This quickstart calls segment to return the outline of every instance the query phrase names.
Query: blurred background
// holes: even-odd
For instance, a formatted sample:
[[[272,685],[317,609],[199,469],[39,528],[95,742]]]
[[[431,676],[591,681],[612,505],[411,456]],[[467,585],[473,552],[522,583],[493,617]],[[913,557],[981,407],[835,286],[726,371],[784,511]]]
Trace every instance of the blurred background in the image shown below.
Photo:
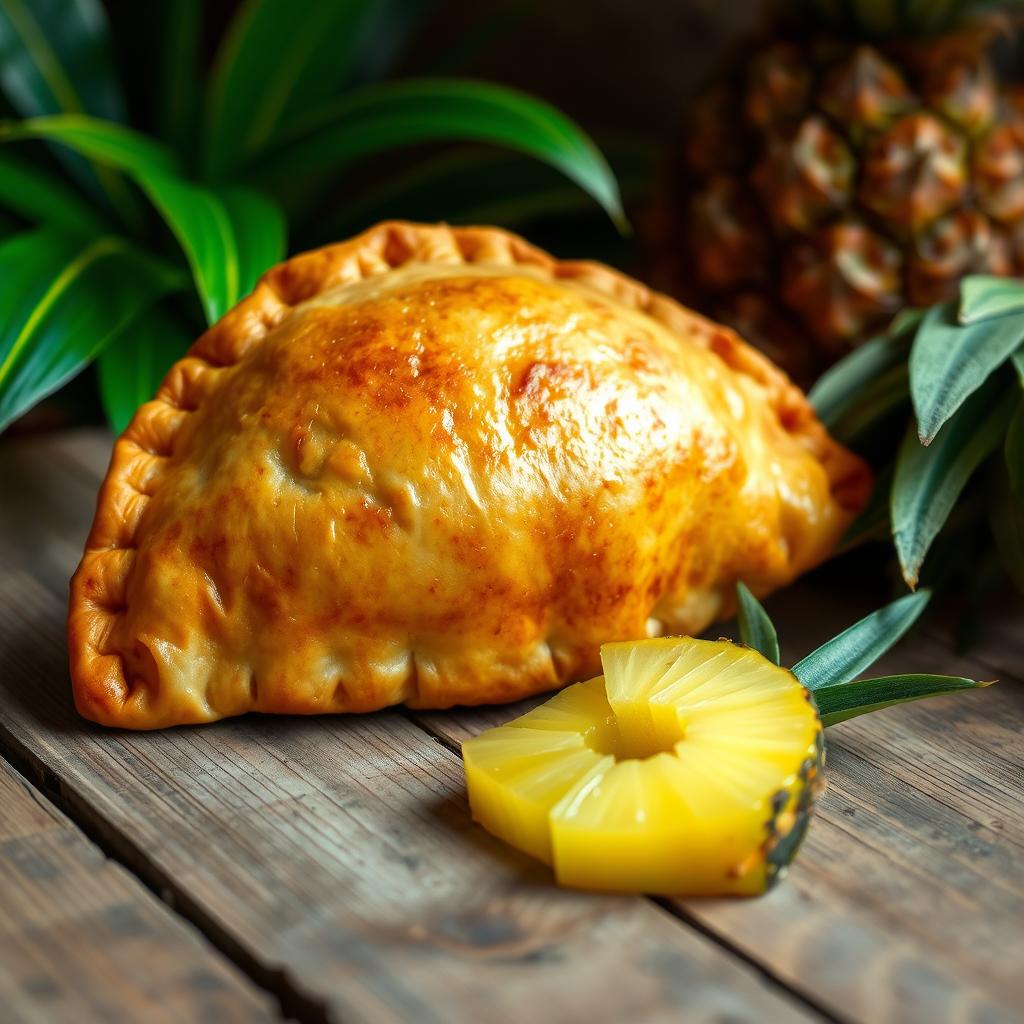
[[[394,218],[507,226],[560,256],[599,259],[622,268],[741,333],[801,384],[828,430],[874,462],[881,483],[850,544],[872,537],[894,538],[904,581],[913,585],[932,542],[945,551],[930,562],[946,580],[985,591],[1008,575],[1024,590],[1024,105],[1020,40],[1024,0],[463,0],[158,0],[0,0],[0,433],[106,422],[120,432],[195,338],[247,294],[265,268],[292,253],[351,236],[379,220]]]

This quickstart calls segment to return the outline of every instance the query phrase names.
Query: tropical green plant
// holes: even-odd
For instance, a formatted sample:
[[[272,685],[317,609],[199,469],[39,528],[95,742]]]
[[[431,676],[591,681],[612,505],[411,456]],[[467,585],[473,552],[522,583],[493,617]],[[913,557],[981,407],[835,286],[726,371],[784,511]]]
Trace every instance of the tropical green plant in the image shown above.
[[[252,287],[259,274],[285,254],[287,233],[307,237],[349,205],[369,207],[356,176],[368,157],[414,144],[462,141],[497,146],[546,164],[594,198],[619,225],[624,223],[617,182],[594,142],[562,114],[538,99],[496,85],[450,78],[422,78],[380,82],[402,37],[426,4],[399,0],[350,0],[297,6],[289,0],[244,0],[229,23],[204,81],[199,58],[203,8],[199,0],[181,0],[136,12],[152,21],[131,42],[148,83],[123,89],[106,16],[98,0],[5,0],[0,7],[0,143],[35,140],[31,147],[0,146],[0,398],[0,431],[96,359],[102,401],[113,426],[120,430],[138,404],[152,395],[165,370],[204,326],[216,320]],[[411,183],[418,188],[444,177],[444,164],[428,153],[427,176]],[[129,107],[142,94],[155,99],[129,127]],[[524,197],[513,188],[500,194],[506,204]]]
[[[896,645],[920,617],[930,600],[931,590],[921,589],[915,593],[906,595],[869,614],[827,641],[795,664],[791,672],[812,694],[824,726],[831,726],[861,715],[899,704],[991,685],[991,681],[924,673],[909,673],[862,679],[858,677]],[[777,665],[781,664],[776,630],[767,612],[742,582],[737,587],[739,631],[743,642]]]
[[[927,310],[907,310],[884,335],[865,344],[824,374],[809,396],[825,423],[842,440],[872,456],[882,470],[874,499],[847,539],[852,542],[890,530],[903,576],[910,588],[918,584],[929,552],[943,536],[947,537],[933,574],[936,581],[949,576],[952,565],[971,561],[974,574],[990,570],[981,553],[995,549],[1001,569],[1024,591],[1024,281],[971,275],[962,282],[959,298]]]

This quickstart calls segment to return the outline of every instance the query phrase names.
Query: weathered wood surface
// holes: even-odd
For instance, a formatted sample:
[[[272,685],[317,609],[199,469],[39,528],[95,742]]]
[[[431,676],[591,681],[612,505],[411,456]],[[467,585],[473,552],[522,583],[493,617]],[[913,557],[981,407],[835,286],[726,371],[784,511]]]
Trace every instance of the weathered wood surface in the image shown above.
[[[0,681],[0,746],[58,780],[73,815],[104,835],[108,848],[198,924],[249,973],[302,1019],[449,1021],[455,1019],[520,1020],[524,1014],[559,1020],[799,1020],[814,1016],[797,998],[651,901],[568,892],[551,886],[544,870],[485,835],[469,821],[458,758],[401,714],[292,720],[251,717],[206,727],[135,735],[93,727],[77,718],[70,702],[63,644],[64,589],[91,514],[95,480],[74,472],[53,445],[31,442],[0,454],[0,479],[17,482],[17,493],[3,502],[0,527],[0,655],[8,667]],[[46,520],[52,516],[63,536],[74,537],[71,544],[50,539]]]
[[[786,1019],[808,1015],[867,1021],[1015,1021],[1024,1019],[1024,683],[1015,653],[1024,647],[1017,608],[969,659],[955,659],[937,626],[924,625],[879,667],[1004,677],[987,691],[899,708],[830,731],[829,786],[801,857],[786,882],[760,901],[665,903],[568,893],[550,886],[547,872],[492,841],[468,821],[456,748],[459,739],[522,709],[304,720],[248,718],[218,725],[142,736],[100,730],[79,722],[69,704],[61,629],[67,579],[79,553],[110,443],[101,432],[82,432],[0,448],[0,604],[9,610],[0,624],[0,745],[60,782],[73,816],[104,834],[108,847],[152,886],[169,891],[177,905],[257,980],[303,1018],[450,1020],[480,1014],[496,1020],[533,1014],[545,1019]],[[769,605],[793,659],[869,608],[869,600],[838,592],[818,581],[796,587]]]
[[[179,1024],[183,1021],[266,1021],[278,1018],[273,1002],[121,866],[113,862],[37,790],[4,761],[0,760],[0,1018],[7,1024],[45,1024],[144,1020]]]

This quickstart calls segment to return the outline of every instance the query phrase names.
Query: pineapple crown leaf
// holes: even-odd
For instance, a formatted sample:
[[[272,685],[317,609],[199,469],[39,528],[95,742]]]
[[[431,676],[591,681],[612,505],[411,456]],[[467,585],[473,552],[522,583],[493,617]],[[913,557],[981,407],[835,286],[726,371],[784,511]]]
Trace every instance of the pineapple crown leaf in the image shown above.
[[[824,686],[850,682],[891,648],[907,631],[920,616],[931,597],[930,590],[922,590],[902,597],[867,616],[826,642],[793,666],[793,674],[812,691]]]
[[[923,590],[902,597],[863,618],[822,645],[793,666],[792,672],[813,696],[825,727],[885,707],[957,691],[988,686],[993,681],[977,681],[969,678],[927,674],[904,674],[863,679],[856,678],[899,641],[921,615],[931,596],[930,590]],[[778,645],[775,629],[766,611],[741,581],[737,586],[740,634],[743,642],[778,664]]]
[[[741,640],[746,645],[756,650],[776,665],[780,665],[780,650],[776,631],[766,611],[743,582],[737,582],[738,622]]]
[[[814,697],[823,725],[828,727],[864,714],[899,704],[960,691],[987,687],[993,684],[994,680],[978,681],[969,678],[929,674],[900,674],[859,680],[852,683],[830,685],[814,691]]]
[[[1002,520],[1024,519],[1024,281],[977,275],[963,279],[959,300],[924,311],[906,309],[885,334],[866,343],[826,372],[808,395],[824,423],[839,439],[853,444],[884,429],[891,434],[895,414],[902,408],[912,415],[893,465],[882,470],[872,502],[848,533],[845,544],[872,536],[887,516],[905,581],[915,587],[930,548],[962,501],[965,486],[983,462],[994,462],[993,480],[1005,503],[1014,505]],[[1016,532],[993,528],[996,545],[1011,578],[1024,580],[1024,544],[1016,543]]]

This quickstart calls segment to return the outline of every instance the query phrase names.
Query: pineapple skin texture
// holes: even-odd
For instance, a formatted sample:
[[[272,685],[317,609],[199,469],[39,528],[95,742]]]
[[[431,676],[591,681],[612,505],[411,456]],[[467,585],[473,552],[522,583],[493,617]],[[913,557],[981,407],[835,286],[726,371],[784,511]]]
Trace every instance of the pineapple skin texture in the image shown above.
[[[1001,90],[987,55],[992,29],[979,24],[935,39],[868,43],[785,29],[770,42],[748,48],[695,107],[685,142],[674,156],[651,227],[658,275],[665,288],[733,327],[804,383],[861,341],[884,328],[895,313],[905,306],[926,306],[955,297],[960,279],[969,273],[1024,274],[1024,91]]]
[[[669,639],[605,645],[601,653],[608,675],[575,685],[507,725],[486,732],[462,745],[472,816],[490,832],[554,868],[558,883],[575,888],[681,896],[750,896],[764,893],[790,863],[806,830],[824,759],[821,724],[811,697],[788,671],[731,642]],[[639,664],[628,661],[639,648]],[[689,653],[679,660],[681,644]]]

